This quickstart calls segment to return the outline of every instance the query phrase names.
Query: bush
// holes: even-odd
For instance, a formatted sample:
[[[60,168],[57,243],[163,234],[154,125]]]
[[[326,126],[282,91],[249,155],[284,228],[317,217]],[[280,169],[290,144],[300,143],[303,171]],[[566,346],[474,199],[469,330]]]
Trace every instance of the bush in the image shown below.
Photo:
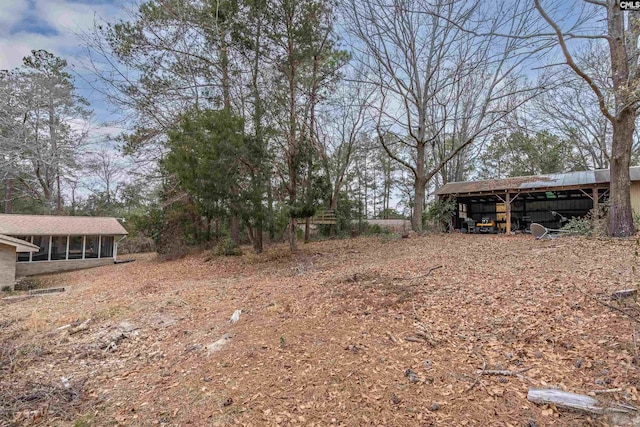
[[[131,254],[147,252],[153,252],[156,250],[156,246],[154,240],[141,234],[136,235],[138,236],[130,236],[123,240],[118,246],[118,252],[122,254]]]
[[[456,200],[436,200],[429,204],[425,210],[423,216],[423,225],[426,229],[438,232],[446,231],[448,225],[456,209]]]
[[[363,220],[361,229],[361,233],[365,235],[387,235],[392,234],[392,231],[387,227],[380,226],[379,224],[371,224]]]
[[[587,216],[583,217],[572,217],[561,229],[570,233],[570,234],[587,235],[592,235],[594,230],[593,225],[593,221]]]
[[[19,291],[37,289],[43,287],[43,283],[36,277],[21,277],[15,284],[15,290]]]
[[[567,224],[566,223],[561,229],[573,234],[591,236],[606,236],[608,233],[608,205],[602,203],[596,213],[593,209],[583,217],[572,217]]]
[[[242,251],[240,247],[233,242],[230,238],[224,238],[213,248],[212,253],[215,256],[238,256],[242,255]]]

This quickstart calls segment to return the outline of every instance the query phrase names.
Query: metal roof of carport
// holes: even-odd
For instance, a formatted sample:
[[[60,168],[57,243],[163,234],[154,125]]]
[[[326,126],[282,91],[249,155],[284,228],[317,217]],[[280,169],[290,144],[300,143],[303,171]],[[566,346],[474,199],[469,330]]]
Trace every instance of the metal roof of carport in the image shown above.
[[[610,169],[602,169],[591,171],[581,171],[557,174],[540,175],[487,180],[459,182],[451,182],[446,184],[436,191],[435,195],[463,194],[496,193],[510,191],[544,191],[558,189],[575,188],[601,186],[605,187],[609,185]],[[640,167],[631,167],[630,170],[631,181],[640,181]]]

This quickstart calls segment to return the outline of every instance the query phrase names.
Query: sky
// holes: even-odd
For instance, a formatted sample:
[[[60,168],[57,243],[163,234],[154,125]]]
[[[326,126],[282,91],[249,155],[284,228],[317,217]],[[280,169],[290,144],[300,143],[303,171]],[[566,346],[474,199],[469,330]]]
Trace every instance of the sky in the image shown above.
[[[116,118],[111,113],[112,108],[104,102],[99,94],[90,88],[82,77],[82,73],[88,73],[80,64],[80,59],[84,54],[79,33],[91,30],[96,20],[113,21],[123,15],[122,0],[0,0],[0,70],[21,67],[23,57],[30,55],[32,50],[44,49],[66,60],[69,65],[69,71],[75,75],[75,83],[78,93],[90,102],[90,108],[94,113],[91,119],[87,122],[82,119],[73,119],[71,125],[89,132],[86,149],[86,153],[106,152],[115,157],[124,166],[126,162],[111,139],[119,134],[124,130],[120,125],[108,123]],[[82,196],[89,193],[80,186],[78,195]],[[94,185],[88,177],[83,184],[87,186]]]
[[[28,55],[32,49],[45,49],[66,59],[78,54],[81,50],[77,33],[92,28],[95,18],[111,20],[120,14],[121,9],[116,0],[0,0],[0,69],[10,69],[20,65],[23,57]]]
[[[0,69],[11,69],[21,66],[23,57],[30,55],[31,50],[44,49],[68,61],[71,72],[82,73],[82,69],[76,66],[78,57],[83,54],[81,40],[78,34],[92,29],[95,21],[104,20],[112,21],[122,14],[121,0],[0,0]],[[88,99],[95,113],[94,122],[102,122],[109,119],[108,108],[83,80],[76,76],[76,86],[80,95]]]

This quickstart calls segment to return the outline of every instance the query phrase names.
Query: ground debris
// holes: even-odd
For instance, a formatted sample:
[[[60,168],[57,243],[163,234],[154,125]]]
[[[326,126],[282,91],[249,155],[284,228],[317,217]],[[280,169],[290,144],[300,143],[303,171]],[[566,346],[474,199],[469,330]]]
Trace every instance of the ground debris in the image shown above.
[[[3,305],[0,323],[0,425],[167,425],[267,425],[505,425],[626,425],[612,417],[630,414],[588,414],[563,410],[553,404],[538,405],[526,399],[529,386],[579,390],[605,403],[632,404],[640,400],[640,372],[636,368],[634,328],[627,315],[594,301],[595,297],[632,315],[635,306],[629,298],[622,305],[608,299],[615,291],[634,287],[635,241],[568,238],[548,244],[525,237],[447,234],[388,240],[360,238],[309,243],[292,255],[285,245],[274,244],[263,253],[204,261],[204,253],[161,263],[153,254],[137,256],[138,262],[42,277],[47,286],[72,286],[73,292],[53,298],[37,298],[23,303]],[[291,273],[292,265],[314,265],[299,276]],[[68,330],[89,320],[88,329],[71,335]],[[241,307],[243,311],[238,322],[230,324],[230,315]],[[443,266],[424,279],[419,278],[432,266]]]

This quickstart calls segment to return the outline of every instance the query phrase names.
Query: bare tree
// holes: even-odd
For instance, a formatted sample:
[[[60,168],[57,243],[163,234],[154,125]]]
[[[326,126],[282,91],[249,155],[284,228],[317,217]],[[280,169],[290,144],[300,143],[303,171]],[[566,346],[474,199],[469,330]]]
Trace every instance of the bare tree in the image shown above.
[[[369,101],[372,95],[372,89],[357,81],[345,81],[331,98],[321,113],[316,133],[323,148],[323,158],[324,172],[330,184],[329,208],[335,211],[338,207],[338,200],[353,160],[359,138],[362,138],[368,121],[367,112]],[[330,227],[330,236],[335,235],[335,227],[332,223]]]
[[[568,67],[587,84],[595,96],[600,113],[611,123],[612,138],[610,158],[610,188],[609,235],[621,237],[633,235],[635,231],[630,198],[630,179],[629,170],[637,112],[640,105],[640,69],[638,44],[640,35],[640,20],[636,12],[623,12],[617,0],[585,0],[577,3],[582,7],[574,9],[581,14],[571,20],[583,25],[574,24],[570,32],[566,30],[567,23],[563,21],[558,2],[544,5],[538,0],[534,0],[535,6],[540,15],[552,30],[562,53],[564,65]],[[610,74],[608,79],[599,79],[597,75],[577,62],[569,42],[575,40],[592,40],[605,44],[608,48],[609,54]],[[612,103],[607,103],[607,92],[613,93]]]
[[[427,2],[416,0],[345,0],[343,14],[348,23],[348,30],[354,38],[352,44],[358,59],[366,69],[366,82],[378,88],[377,131],[380,141],[391,156],[408,170],[414,179],[412,226],[414,230],[421,230],[426,188],[430,180],[452,159],[478,138],[490,132],[496,123],[539,91],[538,87],[525,85],[524,77],[517,73],[540,47],[529,39],[501,37],[501,33],[528,33],[532,10],[521,1],[498,4],[483,8],[477,4],[445,1]],[[411,161],[394,156],[388,145],[393,143],[407,146],[413,153]],[[400,136],[395,142],[386,142],[382,136],[391,133]]]
[[[117,187],[126,174],[126,169],[119,155],[112,150],[102,148],[86,155],[85,166],[89,176],[95,177],[94,183],[89,183],[89,190],[96,194],[103,194],[106,204],[110,204],[117,199]]]

